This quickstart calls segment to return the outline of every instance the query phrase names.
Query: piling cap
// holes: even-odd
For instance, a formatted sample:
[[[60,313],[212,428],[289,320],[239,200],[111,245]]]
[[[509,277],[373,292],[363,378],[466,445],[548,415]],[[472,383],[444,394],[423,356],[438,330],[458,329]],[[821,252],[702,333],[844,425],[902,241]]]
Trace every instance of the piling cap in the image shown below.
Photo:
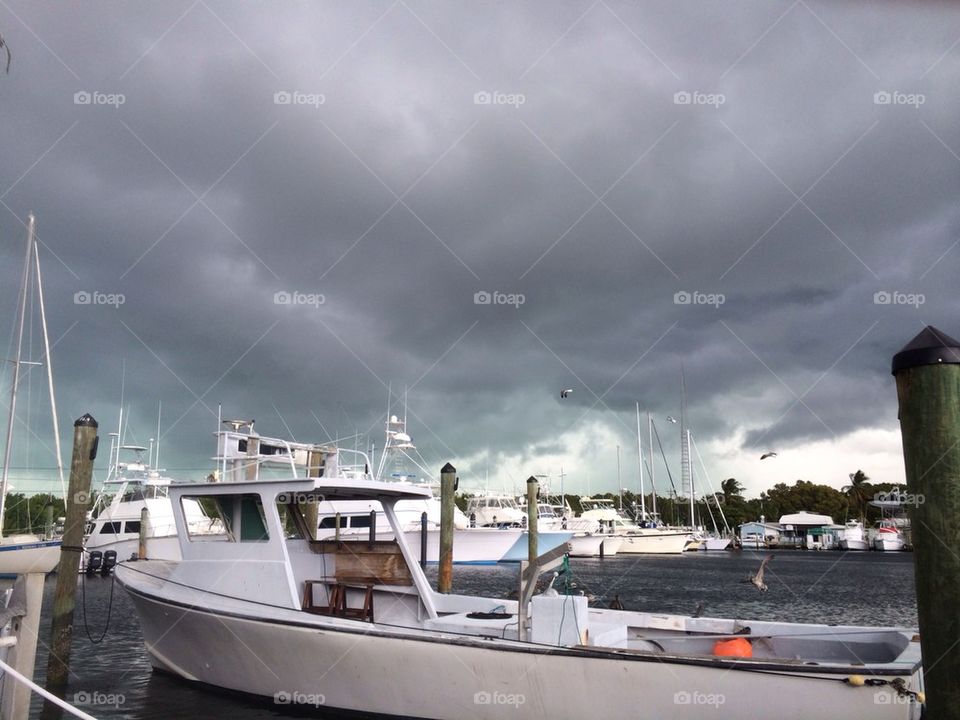
[[[441,470],[441,474],[456,473],[456,468],[452,464],[448,462],[443,467]]]
[[[84,426],[89,427],[98,428],[98,424],[96,420],[88,412],[83,415],[74,422],[74,427],[79,427]]]
[[[892,358],[892,373],[895,374],[903,370],[925,365],[948,364],[960,364],[960,342],[954,339],[932,326],[927,326]]]

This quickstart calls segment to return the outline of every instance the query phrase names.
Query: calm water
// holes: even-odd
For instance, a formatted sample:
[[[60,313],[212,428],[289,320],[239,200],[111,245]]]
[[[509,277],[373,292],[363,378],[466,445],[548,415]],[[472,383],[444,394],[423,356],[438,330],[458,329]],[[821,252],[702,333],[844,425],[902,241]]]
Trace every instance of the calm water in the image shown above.
[[[596,596],[596,605],[604,605],[617,594],[626,609],[691,614],[700,602],[706,603],[703,615],[810,622],[917,626],[911,553],[779,552],[768,567],[766,579],[770,589],[766,594],[738,581],[758,567],[762,553],[745,551],[650,557],[616,557],[603,560],[571,560],[572,589]],[[161,673],[153,673],[141,642],[137,618],[124,591],[116,585],[107,636],[100,645],[91,644],[85,632],[79,591],[69,699],[76,693],[98,694],[99,700],[124,699],[115,706],[103,704],[83,708],[98,718],[151,718],[196,717],[238,720],[289,717],[269,703],[261,704],[235,696],[199,689]],[[456,592],[506,597],[517,585],[517,566],[454,567],[454,583]],[[102,633],[106,623],[112,579],[86,579],[87,622],[95,640]],[[37,676],[42,685],[47,656],[42,645],[38,651]],[[50,579],[45,590],[44,613],[49,612],[55,580]],[[49,615],[41,620],[40,641],[49,642]],[[35,717],[39,717],[39,703],[35,703]]]

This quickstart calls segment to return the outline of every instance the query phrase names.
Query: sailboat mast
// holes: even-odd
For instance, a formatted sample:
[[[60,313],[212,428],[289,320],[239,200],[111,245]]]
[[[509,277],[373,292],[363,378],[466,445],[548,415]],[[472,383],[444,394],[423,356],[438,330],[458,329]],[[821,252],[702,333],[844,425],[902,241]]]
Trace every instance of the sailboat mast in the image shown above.
[[[695,530],[695,493],[693,485],[692,474],[690,474],[690,508],[691,530]],[[690,442],[690,430],[685,430],[685,441],[684,446],[687,459],[687,466],[689,474]]]
[[[62,457],[60,434],[56,404],[53,377],[52,358],[47,325],[38,249],[35,239],[32,244],[35,263],[36,279],[46,361],[47,377],[52,420],[52,425],[54,436],[54,445],[58,474],[64,499],[67,493]],[[33,220],[31,215],[31,228],[33,228]]]
[[[9,468],[10,464],[17,392],[19,382],[23,334],[25,319],[27,289],[31,256],[34,239],[35,218],[31,213],[28,217],[28,238],[19,299],[18,335],[15,358],[8,417],[8,424],[2,474],[0,481],[0,533],[2,529],[9,475]]]
[[[154,469],[159,470],[160,466],[159,462],[160,456],[161,434],[161,425],[162,401],[158,401],[158,415],[157,424],[156,441],[154,461]]]
[[[644,490],[643,463],[640,416],[639,401],[636,406],[637,432],[638,461],[641,516],[640,518],[641,522],[646,521],[646,516]]]
[[[647,414],[648,434],[648,442],[650,462],[650,478],[652,493],[652,511],[655,517],[657,510],[656,501],[657,497],[655,483],[655,463],[653,459],[654,455],[653,442],[653,427],[651,414],[648,410]]]
[[[617,474],[619,493],[619,507],[621,511],[623,507],[623,489],[621,477],[621,467],[620,446],[618,443],[616,447],[617,463]]]

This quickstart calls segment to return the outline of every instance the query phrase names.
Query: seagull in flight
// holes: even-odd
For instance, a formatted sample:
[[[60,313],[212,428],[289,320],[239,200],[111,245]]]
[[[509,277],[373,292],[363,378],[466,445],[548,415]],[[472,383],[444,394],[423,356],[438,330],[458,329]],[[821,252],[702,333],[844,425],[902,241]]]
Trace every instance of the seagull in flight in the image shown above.
[[[763,454],[760,459],[762,460],[773,457],[777,457],[777,452],[771,451],[770,451]]]
[[[671,416],[667,416],[665,421],[675,424],[679,423],[678,422],[675,418]]]
[[[560,398],[562,399],[566,399],[573,391],[572,387],[568,389],[564,389],[560,391]]]
[[[749,576],[740,582],[748,582],[752,584],[762,592],[766,592],[768,588],[764,581],[764,576],[765,568],[770,561],[775,556],[772,554],[768,554],[763,560],[756,574]]]

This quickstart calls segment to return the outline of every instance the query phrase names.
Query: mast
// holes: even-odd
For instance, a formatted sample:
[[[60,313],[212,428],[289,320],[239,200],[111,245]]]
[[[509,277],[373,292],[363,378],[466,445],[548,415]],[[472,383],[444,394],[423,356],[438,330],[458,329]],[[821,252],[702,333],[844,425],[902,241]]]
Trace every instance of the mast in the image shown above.
[[[2,529],[9,475],[9,468],[11,457],[11,446],[15,416],[15,411],[17,392],[19,382],[23,334],[25,319],[27,289],[31,255],[34,238],[35,219],[31,213],[28,217],[28,238],[19,299],[18,334],[15,359],[13,360],[14,366],[8,417],[8,424],[2,474],[0,481],[0,533]]]
[[[685,375],[683,365],[681,363],[681,415],[680,419],[681,445],[681,492],[687,492],[690,499],[690,514],[691,530],[695,529],[694,506],[694,493],[690,462],[689,432],[687,426],[687,416],[685,382]]]
[[[692,474],[690,474],[690,508],[691,530],[695,530],[695,495],[692,478]],[[684,450],[687,461],[687,471],[689,474],[690,441],[690,431],[686,429],[685,433]]]
[[[63,494],[66,502],[67,490],[64,475],[58,419],[55,396],[53,377],[52,359],[46,317],[39,257],[37,244],[34,237],[32,244],[35,263],[36,278],[47,371],[48,388],[51,410],[54,439],[54,447],[56,458],[58,474]],[[33,216],[31,214],[30,219],[31,233],[34,226]]]
[[[623,505],[623,489],[621,477],[620,445],[618,443],[616,447],[617,455],[617,473],[619,492],[619,507],[622,512]]]
[[[652,493],[652,511],[655,517],[657,512],[656,499],[655,477],[654,473],[655,464],[653,458],[654,454],[653,445],[653,427],[651,414],[648,410],[647,414],[648,432],[648,441],[650,464],[650,478]]]
[[[641,512],[641,522],[646,521],[646,516],[644,492],[643,461],[641,434],[640,414],[639,401],[636,405],[637,431],[638,461],[640,498]]]
[[[159,470],[160,447],[161,441],[161,436],[160,432],[161,426],[162,401],[158,401],[158,414],[157,423],[156,442],[154,460],[154,469]]]

